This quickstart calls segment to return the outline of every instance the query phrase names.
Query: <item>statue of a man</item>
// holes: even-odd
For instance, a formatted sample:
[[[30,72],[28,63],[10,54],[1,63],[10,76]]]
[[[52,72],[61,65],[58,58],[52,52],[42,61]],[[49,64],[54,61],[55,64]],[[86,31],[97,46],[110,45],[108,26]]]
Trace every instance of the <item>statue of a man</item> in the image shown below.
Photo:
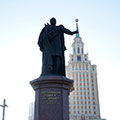
[[[66,49],[64,42],[64,33],[71,35],[78,33],[78,31],[71,32],[71,31],[67,29],[62,25],[56,26],[56,20],[55,18],[51,18],[50,21],[50,26],[49,24],[45,25],[45,26],[42,30],[39,37],[38,42],[38,46],[39,44],[40,49],[42,52],[42,75],[55,75],[53,74],[65,76],[65,61],[64,52]]]

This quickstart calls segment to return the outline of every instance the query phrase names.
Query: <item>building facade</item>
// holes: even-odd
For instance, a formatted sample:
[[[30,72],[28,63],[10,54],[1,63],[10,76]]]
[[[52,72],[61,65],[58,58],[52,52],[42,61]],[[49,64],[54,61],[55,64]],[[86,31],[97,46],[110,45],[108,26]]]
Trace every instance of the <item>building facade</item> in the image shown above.
[[[34,102],[33,102],[29,104],[29,115],[28,120],[34,120]]]
[[[92,65],[91,62],[88,57],[88,52],[86,55],[84,52],[84,44],[81,37],[79,33],[77,33],[76,36],[72,45],[73,52],[74,53],[70,54],[70,58],[68,62],[68,66],[66,66],[66,73],[67,77],[74,80],[74,91],[70,93],[69,100],[70,107],[69,108],[70,116],[70,120],[101,120],[100,113],[99,102],[98,93],[97,76],[97,67],[96,65]],[[76,25],[78,31],[78,20],[76,20]]]

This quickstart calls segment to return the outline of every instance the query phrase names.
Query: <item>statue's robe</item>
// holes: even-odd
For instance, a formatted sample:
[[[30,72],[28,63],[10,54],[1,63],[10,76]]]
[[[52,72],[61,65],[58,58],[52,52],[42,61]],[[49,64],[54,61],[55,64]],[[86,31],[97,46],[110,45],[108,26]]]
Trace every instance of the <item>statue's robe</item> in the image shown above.
[[[64,52],[66,49],[64,41],[64,33],[71,35],[74,33],[69,30],[65,28],[64,27],[63,25],[55,26],[49,25],[45,25],[45,26],[41,32],[38,40],[38,44],[40,48],[40,49],[42,52],[42,75],[54,74],[61,75],[65,76],[65,61]]]

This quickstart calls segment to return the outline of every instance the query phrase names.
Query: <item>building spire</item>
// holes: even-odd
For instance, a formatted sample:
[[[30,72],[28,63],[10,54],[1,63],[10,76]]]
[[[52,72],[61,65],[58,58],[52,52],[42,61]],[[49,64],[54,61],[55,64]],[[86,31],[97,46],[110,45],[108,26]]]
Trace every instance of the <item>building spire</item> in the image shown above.
[[[76,38],[80,37],[79,31],[78,24],[79,19],[75,19],[76,23],[76,31],[77,29],[78,33],[76,33]]]

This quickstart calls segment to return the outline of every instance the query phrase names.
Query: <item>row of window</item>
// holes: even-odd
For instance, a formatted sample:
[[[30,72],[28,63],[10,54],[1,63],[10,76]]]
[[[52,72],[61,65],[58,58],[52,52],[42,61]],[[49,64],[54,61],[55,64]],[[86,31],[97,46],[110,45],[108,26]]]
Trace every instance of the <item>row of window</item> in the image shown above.
[[[79,46],[77,49],[73,48],[73,52],[74,54],[79,53],[77,54],[81,53],[84,54],[83,48],[80,49]]]
[[[86,77],[88,80],[88,72],[85,74],[85,72],[83,72],[83,74],[80,73],[82,72],[72,72],[73,78],[75,76],[77,79],[79,74],[79,76],[80,80],[82,75],[83,76],[83,78],[84,80],[86,75]],[[93,79],[93,73],[91,73],[91,79]],[[96,76],[95,75],[95,77],[96,77]]]
[[[87,99],[86,98],[84,98],[84,103],[86,106],[87,104],[90,105],[92,103],[90,102],[90,98],[88,98],[88,103],[87,103]],[[79,98],[77,98],[77,104],[81,103],[81,104],[83,104],[83,99],[81,99],[81,101],[79,101]],[[95,97],[92,97],[93,105],[95,105]],[[73,104],[75,104],[75,97],[73,98]],[[82,97],[81,97],[82,98]]]
[[[80,114],[80,111],[74,111],[74,114]],[[85,114],[91,114],[91,111],[87,112],[89,111],[85,111]],[[93,112],[96,117],[96,111]],[[81,112],[82,113],[84,113],[82,109]]]
[[[82,65],[78,65],[80,66],[74,65],[76,66],[72,65],[72,70],[88,70],[88,64],[84,64]]]
[[[84,77],[84,75],[88,76],[89,75],[88,72],[72,72],[73,74],[77,76],[77,75],[81,75],[79,76],[83,75]],[[91,73],[91,77],[93,77],[93,73]]]

